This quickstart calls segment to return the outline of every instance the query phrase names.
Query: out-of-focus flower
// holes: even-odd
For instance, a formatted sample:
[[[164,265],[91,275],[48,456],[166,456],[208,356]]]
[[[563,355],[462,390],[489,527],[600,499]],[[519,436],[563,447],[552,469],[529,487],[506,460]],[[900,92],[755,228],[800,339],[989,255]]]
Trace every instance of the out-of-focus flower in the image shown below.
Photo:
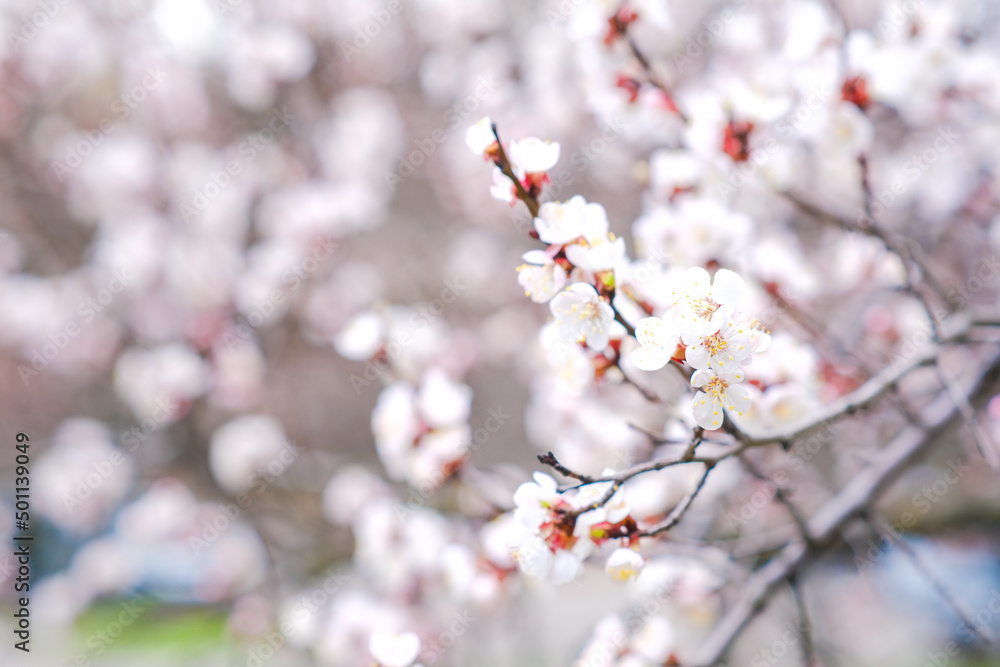
[[[421,643],[419,637],[411,632],[399,634],[381,633],[372,634],[369,644],[369,651],[382,667],[409,667],[416,659],[420,651]]]
[[[572,242],[580,237],[589,238],[600,237],[608,232],[608,220],[604,207],[597,203],[588,203],[583,197],[578,195],[565,202],[546,202],[540,207],[538,217],[535,218],[535,227],[542,241],[552,244],[564,244]]]
[[[235,494],[245,491],[254,484],[255,475],[267,474],[273,477],[282,472],[296,459],[297,453],[287,440],[280,424],[274,418],[263,415],[243,415],[232,420],[216,430],[212,437],[208,462],[213,475],[223,489]]]
[[[466,144],[472,152],[478,155],[486,156],[488,149],[497,142],[492,129],[492,119],[487,116],[467,129],[465,139]]]
[[[385,332],[384,319],[372,311],[365,311],[352,318],[335,338],[334,345],[338,353],[347,358],[357,361],[361,361],[372,358],[382,346]]]
[[[560,265],[552,260],[549,254],[541,250],[534,250],[523,254],[522,259],[528,263],[517,267],[518,275],[518,282],[525,290],[525,295],[537,303],[545,303],[549,301],[564,288],[567,280],[566,270]]]
[[[98,529],[125,497],[132,484],[134,466],[130,456],[112,444],[108,430],[104,424],[88,418],[73,418],[59,425],[52,437],[52,446],[39,457],[34,468],[34,507],[39,513],[64,530],[86,534]]]
[[[557,142],[546,141],[536,138],[528,138],[517,141],[511,141],[509,151],[509,157],[512,164],[527,175],[543,173],[554,167],[558,161],[560,152],[560,146]]]
[[[436,488],[447,480],[467,454],[472,439],[468,419],[471,407],[472,393],[470,388],[451,379],[439,368],[430,368],[423,376],[420,387],[416,389],[407,382],[397,382],[383,391],[372,414],[372,427],[376,441],[376,450],[391,479],[406,480],[416,488]]]
[[[594,351],[601,351],[608,345],[612,328],[614,324],[614,312],[610,305],[601,298],[593,286],[583,283],[575,283],[552,299],[550,306],[551,312],[555,316],[560,336],[567,342],[582,342]]]
[[[507,541],[520,570],[527,575],[545,580],[557,585],[569,582],[577,577],[582,568],[582,563],[598,545],[608,539],[610,532],[619,530],[629,520],[629,509],[624,499],[624,493],[619,491],[603,505],[592,507],[608,492],[610,483],[589,485],[575,494],[559,494],[554,478],[537,471],[533,477],[534,481],[522,484],[514,494],[516,524],[508,525]]]
[[[618,548],[608,558],[606,564],[606,571],[610,578],[618,582],[627,582],[637,579],[642,570],[645,562],[642,556],[635,550],[628,548]]]

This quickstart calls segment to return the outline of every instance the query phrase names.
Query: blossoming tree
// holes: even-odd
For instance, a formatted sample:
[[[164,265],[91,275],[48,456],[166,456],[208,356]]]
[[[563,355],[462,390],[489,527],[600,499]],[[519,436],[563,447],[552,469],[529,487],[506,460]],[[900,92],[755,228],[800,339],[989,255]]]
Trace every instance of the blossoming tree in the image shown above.
[[[740,665],[981,665],[995,655],[1000,616],[997,520],[1000,459],[1000,293],[999,12],[977,0],[740,0],[700,3],[659,0],[369,0],[80,2],[3,9],[10,36],[0,56],[9,84],[0,89],[0,421],[32,433],[32,514],[42,559],[30,594],[35,631],[63,639],[38,646],[44,664],[100,664],[120,634],[198,609],[190,628],[217,628],[201,664],[427,667],[431,665],[625,667]],[[109,602],[134,614],[75,640]],[[14,536],[14,506],[1,497],[2,533]],[[0,664],[23,658],[4,643]]]

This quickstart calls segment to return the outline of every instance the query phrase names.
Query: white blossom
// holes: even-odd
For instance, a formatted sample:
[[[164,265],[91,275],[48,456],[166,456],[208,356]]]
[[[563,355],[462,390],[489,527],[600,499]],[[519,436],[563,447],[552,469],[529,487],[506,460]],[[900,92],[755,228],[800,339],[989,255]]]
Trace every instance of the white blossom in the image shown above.
[[[541,205],[538,215],[535,219],[535,227],[542,241],[553,244],[564,244],[572,242],[580,238],[597,238],[608,234],[608,219],[604,207],[597,203],[588,203],[583,197],[578,195],[565,202],[547,202]]]
[[[536,303],[545,303],[549,301],[564,288],[567,281],[567,274],[564,268],[552,260],[546,252],[539,250],[534,250],[523,254],[522,259],[527,263],[517,267],[518,275],[518,283],[524,288],[526,296]]]
[[[465,143],[472,152],[478,155],[484,155],[487,149],[497,142],[492,129],[492,120],[488,115],[466,130]]]
[[[643,557],[635,550],[628,548],[618,548],[608,557],[605,568],[607,573],[612,580],[619,582],[627,582],[637,579],[645,563]]]
[[[509,158],[513,166],[518,170],[526,174],[543,173],[554,167],[558,161],[560,152],[560,145],[555,142],[546,141],[536,138],[527,138],[517,141],[511,141],[509,149]]]
[[[411,632],[396,634],[384,633],[380,632],[372,635],[369,644],[369,651],[378,662],[381,667],[408,667],[414,663],[420,651],[421,643],[419,637]]]
[[[699,389],[692,401],[692,410],[697,424],[707,430],[714,430],[722,426],[725,411],[729,411],[741,417],[751,404],[748,390],[740,384],[745,378],[743,372],[738,370],[731,373],[718,374],[712,370],[697,370],[691,378],[691,385]]]
[[[567,342],[582,342],[595,351],[602,350],[608,345],[612,328],[614,324],[614,312],[610,305],[601,298],[593,286],[583,283],[575,283],[552,299],[550,306],[551,312],[555,316],[560,336]]]

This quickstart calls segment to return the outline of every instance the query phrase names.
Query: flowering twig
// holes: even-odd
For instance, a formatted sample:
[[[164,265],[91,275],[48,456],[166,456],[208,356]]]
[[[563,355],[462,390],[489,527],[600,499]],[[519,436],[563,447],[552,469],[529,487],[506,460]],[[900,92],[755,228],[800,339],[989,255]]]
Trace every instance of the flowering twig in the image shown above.
[[[650,60],[641,50],[629,31],[629,22],[618,19],[626,9],[627,2],[623,2],[615,14],[610,20],[614,31],[624,40],[632,55],[642,68],[648,83],[659,90],[664,96],[670,108],[684,123],[688,123],[688,118],[674,103],[671,90],[656,72]]]
[[[541,454],[537,456],[538,460],[544,465],[548,465],[564,476],[579,480],[585,484],[590,484],[595,482],[594,478],[590,476],[574,472],[560,463],[552,452],[550,451],[545,454]]]
[[[925,409],[925,426],[908,426],[886,446],[808,521],[809,543],[800,539],[790,542],[770,561],[750,577],[741,596],[726,613],[701,647],[699,653],[688,667],[710,667],[716,664],[748,622],[759,612],[779,584],[793,576],[811,554],[832,543],[846,524],[865,511],[900,474],[923,452],[961,422],[963,416],[949,396],[942,396]],[[1000,380],[1000,354],[991,359],[987,369],[965,395],[973,406],[981,405],[993,395]]]
[[[500,138],[497,130],[496,123],[492,123],[491,127],[493,134],[496,139],[497,153],[495,161],[497,166],[505,176],[513,182],[518,199],[522,201],[527,207],[533,219],[537,217],[540,205],[537,198],[528,193],[514,172]]]
[[[791,441],[801,437],[816,429],[828,424],[840,417],[851,414],[867,407],[890,389],[901,379],[917,368],[936,362],[941,347],[936,346],[915,355],[905,363],[895,365],[884,370],[857,389],[818,409],[811,415],[781,427],[764,430],[742,427],[748,446],[758,446],[778,441]]]
[[[491,130],[496,141],[495,163],[501,171],[514,185],[517,198],[524,203],[533,219],[537,217],[540,209],[540,204],[536,195],[526,190],[514,171],[500,139],[495,121],[491,126]],[[614,313],[614,319],[622,325],[629,336],[635,336],[635,329],[624,317],[614,304],[614,291],[613,288],[607,301]],[[537,232],[532,232],[537,239]]]

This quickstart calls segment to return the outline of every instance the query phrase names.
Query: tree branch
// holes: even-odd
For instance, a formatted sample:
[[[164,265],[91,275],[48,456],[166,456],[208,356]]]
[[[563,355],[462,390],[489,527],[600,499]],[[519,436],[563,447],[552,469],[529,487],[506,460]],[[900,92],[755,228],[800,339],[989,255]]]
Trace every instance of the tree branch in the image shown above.
[[[716,664],[748,622],[760,611],[779,584],[794,575],[812,553],[833,542],[847,523],[865,511],[898,476],[922,453],[947,432],[962,422],[962,413],[949,396],[943,395],[925,408],[925,425],[907,427],[883,449],[830,500],[808,521],[809,540],[817,546],[811,549],[802,539],[790,542],[770,561],[751,576],[742,595],[726,613],[702,646],[697,656],[689,663],[690,667],[710,667]],[[991,359],[988,369],[978,378],[971,390],[965,393],[972,405],[979,406],[991,397],[1000,377],[1000,354]]]

